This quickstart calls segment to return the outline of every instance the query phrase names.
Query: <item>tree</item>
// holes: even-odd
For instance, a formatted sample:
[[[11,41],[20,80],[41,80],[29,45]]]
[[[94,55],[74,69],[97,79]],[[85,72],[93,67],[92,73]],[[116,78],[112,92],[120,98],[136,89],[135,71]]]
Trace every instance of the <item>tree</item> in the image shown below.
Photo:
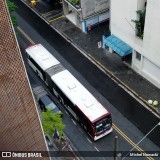
[[[12,15],[12,14],[17,8],[17,7],[14,3],[9,0],[5,1],[7,2],[8,9],[11,17],[12,22],[14,27],[16,27],[18,24],[16,20],[15,16]]]
[[[57,129],[60,135],[61,136],[65,127],[65,126],[62,122],[61,114],[57,113],[53,114],[51,110],[47,110],[47,111],[42,113],[42,123],[43,129],[45,134],[49,134],[52,138],[53,134],[54,131],[56,127],[56,129]]]

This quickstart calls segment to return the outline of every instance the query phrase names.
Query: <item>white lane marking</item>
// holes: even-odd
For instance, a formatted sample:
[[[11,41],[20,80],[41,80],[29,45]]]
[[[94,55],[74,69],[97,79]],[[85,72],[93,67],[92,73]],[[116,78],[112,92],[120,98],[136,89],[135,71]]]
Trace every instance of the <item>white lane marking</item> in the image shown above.
[[[72,118],[72,122],[76,125],[76,123]]]
[[[65,109],[66,114],[69,115],[67,111]]]
[[[93,147],[98,151],[99,153],[99,149],[97,147]]]
[[[79,129],[81,132],[81,133],[85,134],[84,133],[79,127]]]
[[[93,143],[89,140],[91,139],[88,139],[86,136],[86,139],[90,142],[88,143]]]

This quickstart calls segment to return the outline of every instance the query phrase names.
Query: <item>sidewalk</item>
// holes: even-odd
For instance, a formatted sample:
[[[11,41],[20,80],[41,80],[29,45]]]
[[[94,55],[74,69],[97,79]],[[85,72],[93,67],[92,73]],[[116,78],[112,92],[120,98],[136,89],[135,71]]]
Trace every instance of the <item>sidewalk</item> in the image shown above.
[[[76,152],[77,150],[76,149],[71,142],[69,138],[65,135],[65,140],[61,141],[63,140],[54,139],[52,140],[49,135],[47,135],[48,139],[48,141],[47,142],[50,153],[50,155],[52,158],[53,159],[57,158],[55,159],[58,160],[81,160],[79,159],[83,160],[77,156],[80,156],[76,154],[78,152]],[[54,156],[56,155],[57,157]]]
[[[50,158],[54,160],[56,159],[57,160],[81,160],[79,159],[84,160],[80,158],[77,157],[79,156],[75,153],[78,153],[75,151],[77,151],[73,145],[67,137],[65,134],[65,141],[54,139],[52,139],[49,135],[45,135],[46,141],[48,146],[50,157]]]
[[[65,133],[63,133],[64,137],[64,139],[60,138],[59,139],[55,139],[49,135],[47,134],[45,134],[45,137],[48,147],[51,158],[51,159],[55,160],[55,154],[60,155],[56,157],[56,160],[80,160],[79,155],[77,155],[76,149],[70,140]],[[39,98],[44,95],[49,94],[50,94],[48,90],[44,89],[44,87],[40,85],[33,88],[33,93],[36,101],[37,107],[39,114],[41,120],[42,120],[41,113],[42,112],[40,108],[40,106],[38,102]],[[82,158],[80,159],[82,160]]]
[[[53,10],[52,9],[48,4],[41,0],[37,0],[37,4],[35,7],[31,7],[28,2],[28,0],[20,0],[32,8],[38,15],[42,16],[45,21],[49,24],[58,32],[68,40],[76,47],[80,50],[95,62],[96,64],[101,66],[105,72],[115,79],[116,81],[122,85],[133,94],[152,109],[155,112],[160,115],[160,104],[157,106],[157,110],[154,106],[149,106],[147,102],[149,99],[154,100],[158,100],[159,102],[160,103],[160,89],[159,89],[142,77],[129,67],[126,63],[122,61],[120,57],[114,53],[110,53],[104,49],[102,48],[98,48],[98,44],[97,43],[102,40],[102,35],[110,33],[107,30],[107,25],[109,25],[108,22],[101,24],[96,28],[92,30],[87,34],[83,33],[81,30],[76,27],[69,21],[64,16],[60,16],[60,18],[57,18],[53,21],[51,21],[44,16],[44,13],[47,13]]]

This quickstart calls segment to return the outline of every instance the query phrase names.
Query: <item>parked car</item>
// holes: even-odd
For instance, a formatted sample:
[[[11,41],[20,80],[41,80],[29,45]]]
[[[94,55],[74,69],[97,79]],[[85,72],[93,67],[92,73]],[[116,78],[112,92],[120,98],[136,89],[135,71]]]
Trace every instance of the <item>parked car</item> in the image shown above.
[[[62,117],[62,112],[60,110],[57,105],[52,99],[49,95],[44,95],[40,97],[38,101],[40,106],[40,109],[45,112],[47,109],[53,110],[52,111],[53,114],[57,113],[61,114]]]

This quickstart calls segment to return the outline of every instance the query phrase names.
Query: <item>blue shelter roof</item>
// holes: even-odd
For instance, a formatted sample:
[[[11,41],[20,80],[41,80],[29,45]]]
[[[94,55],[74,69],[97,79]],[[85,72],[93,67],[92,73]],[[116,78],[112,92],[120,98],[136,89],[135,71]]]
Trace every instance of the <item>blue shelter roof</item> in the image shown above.
[[[131,53],[132,53],[132,48],[127,44],[117,37],[113,35],[108,36],[110,37],[103,37],[103,43],[105,44],[117,53],[122,57],[123,57]]]

